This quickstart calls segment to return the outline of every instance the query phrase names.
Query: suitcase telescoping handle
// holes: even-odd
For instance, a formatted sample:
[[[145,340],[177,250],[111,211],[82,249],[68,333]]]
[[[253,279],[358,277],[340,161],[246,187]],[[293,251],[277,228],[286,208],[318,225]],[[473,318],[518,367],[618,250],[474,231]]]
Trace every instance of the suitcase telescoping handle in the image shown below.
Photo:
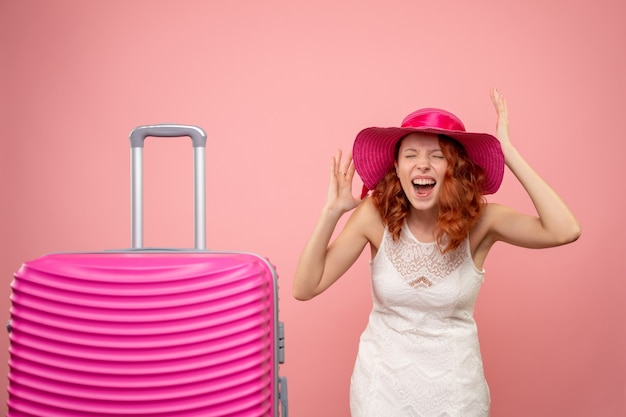
[[[173,124],[159,124],[155,125],[140,126],[131,131],[130,135],[131,149],[131,243],[133,249],[141,249],[143,245],[143,170],[142,159],[144,142],[147,137],[191,137],[194,151],[194,212],[195,234],[195,249],[200,250],[206,249],[205,225],[206,213],[205,170],[205,158],[206,134],[203,129],[196,126]]]

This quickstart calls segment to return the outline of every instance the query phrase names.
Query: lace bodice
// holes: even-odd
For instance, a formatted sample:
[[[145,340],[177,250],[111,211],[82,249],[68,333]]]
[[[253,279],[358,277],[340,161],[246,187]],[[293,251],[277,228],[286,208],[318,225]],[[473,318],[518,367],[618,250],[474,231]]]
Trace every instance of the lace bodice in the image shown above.
[[[417,288],[427,288],[433,286],[451,274],[468,256],[467,241],[464,241],[459,249],[442,255],[436,244],[425,244],[418,241],[408,231],[406,227],[402,232],[398,241],[393,241],[388,233],[384,247],[385,253],[394,267],[410,286]]]

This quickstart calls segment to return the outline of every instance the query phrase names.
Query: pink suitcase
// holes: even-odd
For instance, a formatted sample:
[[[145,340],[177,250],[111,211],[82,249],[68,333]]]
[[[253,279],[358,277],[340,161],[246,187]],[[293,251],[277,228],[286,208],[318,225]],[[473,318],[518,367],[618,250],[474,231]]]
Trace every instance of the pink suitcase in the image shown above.
[[[288,416],[286,380],[279,376],[279,365],[284,359],[283,326],[278,320],[277,274],[267,259],[252,253],[210,251],[205,249],[205,175],[204,156],[206,137],[201,128],[179,125],[140,126],[131,133],[132,169],[132,249],[97,253],[52,254],[25,263],[15,275],[12,286],[9,332],[10,343],[8,417],[88,416],[93,417],[128,416],[163,417]],[[195,248],[188,250],[144,249],[142,239],[142,149],[147,136],[191,137],[194,149],[195,185]]]

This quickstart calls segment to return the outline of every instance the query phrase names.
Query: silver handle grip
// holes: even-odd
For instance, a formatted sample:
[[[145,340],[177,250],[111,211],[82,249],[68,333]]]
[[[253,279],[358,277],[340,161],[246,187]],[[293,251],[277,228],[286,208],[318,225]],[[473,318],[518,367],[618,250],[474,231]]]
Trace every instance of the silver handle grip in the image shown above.
[[[154,125],[140,126],[134,129],[130,135],[131,147],[143,147],[145,138],[149,136],[158,137],[190,137],[192,141],[193,147],[206,147],[206,133],[200,128],[196,126],[173,124],[160,124],[158,125]]]
[[[145,138],[150,136],[159,137],[179,137],[186,136],[191,137],[194,151],[194,216],[195,238],[194,247],[198,250],[206,249],[205,223],[206,215],[205,161],[206,134],[203,129],[196,126],[168,124],[140,126],[130,132],[131,152],[131,244],[133,249],[143,249],[143,149]]]

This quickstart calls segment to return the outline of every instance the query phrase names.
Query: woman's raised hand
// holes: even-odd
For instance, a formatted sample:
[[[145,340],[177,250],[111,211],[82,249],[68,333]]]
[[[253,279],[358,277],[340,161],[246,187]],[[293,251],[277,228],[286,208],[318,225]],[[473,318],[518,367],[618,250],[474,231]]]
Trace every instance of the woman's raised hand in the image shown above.
[[[508,110],[505,98],[502,96],[496,88],[492,88],[490,92],[491,99],[498,116],[496,127],[496,136],[505,152],[507,147],[511,146],[511,143],[509,135],[509,129]]]
[[[351,152],[347,157],[346,161],[342,163],[342,151],[338,150],[337,154],[333,156],[330,168],[330,177],[328,189],[326,205],[328,209],[335,211],[342,214],[355,208],[362,201],[354,197],[352,193],[352,183],[355,172],[355,167],[353,162]]]

